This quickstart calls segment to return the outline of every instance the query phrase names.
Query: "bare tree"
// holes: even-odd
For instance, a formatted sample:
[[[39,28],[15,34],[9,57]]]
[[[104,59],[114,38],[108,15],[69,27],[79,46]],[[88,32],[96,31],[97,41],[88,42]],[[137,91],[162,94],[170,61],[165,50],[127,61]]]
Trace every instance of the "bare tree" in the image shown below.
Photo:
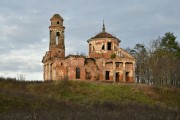
[[[146,46],[142,44],[136,44],[133,50],[128,48],[128,52],[132,54],[136,59],[136,75],[137,83],[143,83],[150,84],[163,85],[180,86],[180,46],[178,42],[177,43],[176,38],[173,33],[167,32],[163,37],[159,37],[156,39],[150,42],[149,46],[148,47],[144,47]]]

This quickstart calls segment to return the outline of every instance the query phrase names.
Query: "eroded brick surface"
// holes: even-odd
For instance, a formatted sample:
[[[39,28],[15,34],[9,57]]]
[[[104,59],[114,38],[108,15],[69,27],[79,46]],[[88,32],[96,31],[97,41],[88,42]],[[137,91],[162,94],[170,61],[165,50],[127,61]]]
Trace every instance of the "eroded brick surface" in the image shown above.
[[[99,81],[103,81],[126,82],[134,82],[135,74],[135,61],[134,57],[121,48],[120,49],[120,44],[121,40],[106,32],[105,29],[105,25],[103,24],[102,32],[93,37],[88,40],[87,40],[89,47],[89,53],[87,57],[79,55],[71,55],[65,56],[64,34],[65,28],[63,25],[63,19],[59,14],[55,14],[50,20],[51,21],[51,25],[49,27],[50,34],[49,51],[47,51],[42,60],[42,62],[44,66],[44,80],[62,80],[66,78],[72,80],[82,80]]]

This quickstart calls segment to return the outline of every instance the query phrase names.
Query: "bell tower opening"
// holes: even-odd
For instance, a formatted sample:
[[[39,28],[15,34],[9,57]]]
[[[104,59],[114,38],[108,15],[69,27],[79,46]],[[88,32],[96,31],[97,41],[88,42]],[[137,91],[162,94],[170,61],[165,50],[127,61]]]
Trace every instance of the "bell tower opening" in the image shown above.
[[[55,39],[56,43],[54,44],[58,45],[59,43],[59,39],[60,33],[58,31],[56,34],[56,41]]]
[[[54,14],[52,18],[50,19],[51,23],[50,27],[49,25],[50,36],[50,40],[49,49],[52,53],[52,56],[50,57],[61,57],[61,58],[65,57],[65,50],[64,39],[64,35],[65,27],[63,25],[63,21],[64,21],[62,17],[58,14]]]

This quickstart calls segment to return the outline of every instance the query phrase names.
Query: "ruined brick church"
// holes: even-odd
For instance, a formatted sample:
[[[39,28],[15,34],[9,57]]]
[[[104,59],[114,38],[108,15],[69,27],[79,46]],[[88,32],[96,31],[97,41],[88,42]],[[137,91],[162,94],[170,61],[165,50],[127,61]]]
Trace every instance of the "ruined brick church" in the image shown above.
[[[62,80],[66,78],[70,80],[79,80],[102,81],[125,82],[134,82],[135,78],[135,58],[120,47],[120,44],[121,40],[112,35],[107,32],[106,33],[104,22],[103,24],[102,31],[98,34],[91,38],[87,40],[89,52],[87,58],[86,56],[78,55],[71,55],[65,56],[65,48],[64,39],[65,41],[64,34],[65,28],[63,25],[63,18],[58,14],[54,14],[52,18],[50,19],[51,23],[49,27],[50,37],[49,47],[49,51],[46,52],[42,60],[43,66],[44,67],[43,72],[44,76],[44,80]]]

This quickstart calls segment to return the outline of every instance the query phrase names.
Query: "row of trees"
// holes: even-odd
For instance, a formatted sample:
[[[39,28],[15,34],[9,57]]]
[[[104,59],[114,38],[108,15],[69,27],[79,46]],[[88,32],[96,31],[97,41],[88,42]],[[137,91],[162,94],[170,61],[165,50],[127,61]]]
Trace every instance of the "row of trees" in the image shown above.
[[[169,32],[167,32],[163,37],[159,37],[151,42],[148,46],[146,46],[142,44],[136,44],[134,48],[135,49],[128,49],[128,50],[136,59],[136,77],[137,83],[143,83],[161,85],[169,85],[179,87],[180,85],[180,45],[176,40],[176,38],[173,33]]]

